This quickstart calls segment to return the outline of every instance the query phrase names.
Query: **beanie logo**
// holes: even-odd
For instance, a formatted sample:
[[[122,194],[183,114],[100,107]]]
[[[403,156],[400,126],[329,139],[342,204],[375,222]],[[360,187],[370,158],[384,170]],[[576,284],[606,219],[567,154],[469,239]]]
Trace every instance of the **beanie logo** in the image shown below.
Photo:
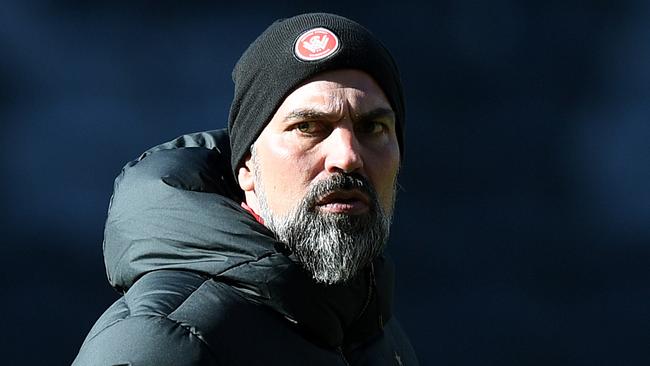
[[[294,53],[297,58],[304,61],[314,61],[323,59],[335,53],[339,48],[339,38],[331,31],[324,28],[313,28],[301,34],[296,41],[294,48]]]

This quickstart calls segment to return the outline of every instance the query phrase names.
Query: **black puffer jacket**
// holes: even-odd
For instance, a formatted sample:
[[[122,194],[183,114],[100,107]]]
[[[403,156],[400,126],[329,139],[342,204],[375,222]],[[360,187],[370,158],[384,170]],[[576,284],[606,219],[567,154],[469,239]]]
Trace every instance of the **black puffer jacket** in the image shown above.
[[[417,361],[408,340],[391,314],[392,288],[392,266],[386,258],[378,258],[367,271],[345,286],[326,286],[315,283],[273,237],[267,229],[240,207],[241,193],[233,179],[229,163],[227,134],[221,130],[185,136],[147,151],[138,160],[128,163],[116,181],[105,230],[104,255],[110,284],[124,294],[98,320],[85,340],[73,365],[341,365],[416,365]]]

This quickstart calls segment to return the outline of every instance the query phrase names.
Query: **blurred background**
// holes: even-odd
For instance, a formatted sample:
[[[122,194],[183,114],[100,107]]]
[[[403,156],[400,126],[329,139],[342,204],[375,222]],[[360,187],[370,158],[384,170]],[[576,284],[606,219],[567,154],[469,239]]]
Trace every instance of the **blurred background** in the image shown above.
[[[231,69],[248,44],[274,20],[307,11],[328,11],[345,15],[366,25],[393,51],[401,70],[407,97],[406,155],[389,251],[397,265],[396,311],[424,365],[650,365],[650,3],[642,0],[598,1],[371,1],[238,2],[176,1],[6,1],[0,4],[0,226],[2,236],[0,273],[2,326],[0,341],[3,365],[63,365],[71,363],[93,322],[118,296],[106,282],[101,249],[104,223],[113,181],[124,164],[152,146],[185,133],[225,127],[232,93]]]

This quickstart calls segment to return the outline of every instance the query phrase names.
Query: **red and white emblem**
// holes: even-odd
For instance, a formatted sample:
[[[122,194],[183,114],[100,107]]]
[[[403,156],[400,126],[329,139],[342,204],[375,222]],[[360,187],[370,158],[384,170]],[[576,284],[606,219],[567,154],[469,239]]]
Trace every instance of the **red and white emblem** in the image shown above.
[[[294,53],[298,59],[306,61],[313,61],[325,58],[336,52],[339,48],[339,38],[331,31],[324,28],[313,28],[303,33],[296,41],[294,49]]]

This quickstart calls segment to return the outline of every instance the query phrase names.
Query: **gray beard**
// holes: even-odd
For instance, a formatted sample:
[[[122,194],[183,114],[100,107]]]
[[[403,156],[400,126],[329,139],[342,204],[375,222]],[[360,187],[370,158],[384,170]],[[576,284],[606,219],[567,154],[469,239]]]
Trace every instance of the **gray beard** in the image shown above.
[[[392,201],[390,212],[386,213],[381,207],[374,189],[366,179],[358,174],[339,173],[313,184],[303,199],[285,217],[278,217],[269,208],[258,169],[254,170],[256,190],[260,205],[261,215],[266,225],[292,252],[300,263],[312,276],[317,282],[332,284],[345,282],[354,277],[371,263],[373,259],[382,253],[387,242],[392,216]],[[357,189],[370,196],[370,206],[367,213],[356,215],[323,212],[318,209],[316,203],[319,198],[333,191]]]

